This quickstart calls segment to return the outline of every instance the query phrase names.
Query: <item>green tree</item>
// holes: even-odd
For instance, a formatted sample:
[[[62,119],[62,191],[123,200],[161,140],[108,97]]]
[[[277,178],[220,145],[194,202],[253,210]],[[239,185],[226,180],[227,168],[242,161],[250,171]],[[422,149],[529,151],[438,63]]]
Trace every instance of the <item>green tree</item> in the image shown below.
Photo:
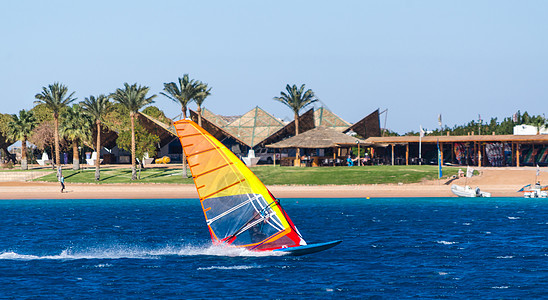
[[[23,110],[19,110],[19,115],[13,114],[11,123],[9,121],[8,136],[12,139],[21,141],[21,147],[22,152],[21,163],[21,170],[28,170],[27,155],[27,149],[26,145],[28,137],[36,126],[37,122],[32,112]]]
[[[200,92],[195,95],[194,99],[197,105],[198,123],[199,126],[202,126],[202,107],[203,103],[207,97],[211,95],[211,88],[208,88],[207,84],[204,83],[200,84]]]
[[[0,150],[5,150],[2,152],[8,153],[8,147],[12,142],[8,136],[9,122],[13,121],[12,120],[12,116],[9,114],[4,114],[0,113]],[[0,159],[4,158],[1,153],[0,155]]]
[[[101,125],[106,115],[111,111],[113,107],[109,101],[109,97],[104,95],[100,95],[97,97],[91,96],[79,104],[83,107],[85,113],[89,115],[95,121],[96,127],[96,143],[97,159],[95,162],[95,180],[98,181],[100,180],[100,161],[101,139]]]
[[[146,152],[151,157],[155,156],[157,152],[157,145],[160,141],[158,136],[149,132],[137,121],[135,123],[135,147],[136,157],[142,159],[145,155]],[[131,148],[131,131],[127,130],[120,132],[116,141],[118,147],[124,150],[129,151]]]
[[[53,121],[53,113],[51,109],[49,109],[45,103],[41,103],[34,106],[30,111],[32,111],[39,124],[40,124],[46,121]]]
[[[142,110],[142,114],[143,113],[155,119],[164,123],[165,124],[169,125],[173,123],[173,121],[165,116],[165,113],[157,107],[155,106],[147,106],[146,108]]]
[[[287,93],[282,91],[280,97],[274,97],[273,99],[282,103],[289,107],[293,111],[295,120],[295,135],[299,135],[299,111],[303,109],[314,102],[318,101],[315,97],[314,93],[311,89],[305,90],[305,86],[303,83],[299,89],[294,83],[293,87],[288,84],[286,88]]]
[[[77,99],[73,98],[74,92],[68,95],[68,88],[62,84],[57,82],[48,86],[49,88],[43,87],[41,93],[35,95],[35,98],[38,99],[34,104],[44,104],[52,111],[54,120],[55,128],[55,162],[59,170],[60,168],[60,161],[59,128],[59,117],[61,110],[67,107],[71,103]]]
[[[151,157],[156,156],[156,145],[160,142],[160,138],[158,136],[147,131],[138,121],[135,124],[135,147],[136,157],[140,158],[140,162],[141,162],[147,152]],[[118,147],[126,151],[130,149],[131,145],[131,132],[127,130],[120,132],[116,141]],[[143,163],[139,163],[139,168],[138,177],[140,180],[141,168],[142,164]]]
[[[90,117],[86,115],[80,105],[75,104],[71,107],[63,111],[61,115],[60,134],[62,136],[66,139],[72,142],[73,158],[73,170],[79,170],[80,166],[78,146],[79,142],[87,141],[90,140],[91,134],[92,121]]]
[[[162,95],[181,105],[183,119],[187,119],[187,107],[190,102],[194,100],[197,95],[202,92],[202,83],[193,79],[191,81],[188,74],[184,74],[182,78],[180,76],[178,79],[178,85],[174,82],[164,83],[164,91],[166,92],[161,92]],[[186,178],[188,177],[186,156],[183,150],[182,156],[183,168],[183,177]]]
[[[286,88],[287,93],[282,91],[280,97],[274,97],[273,99],[282,103],[289,107],[294,113],[295,125],[295,135],[299,135],[299,111],[309,105],[317,101],[315,97],[314,93],[311,89],[305,90],[305,86],[303,83],[299,89],[295,84],[291,86],[287,83]],[[296,153],[296,157],[299,158],[300,156],[300,149],[297,149]]]
[[[121,104],[117,102],[111,102],[111,109],[105,115],[103,119],[102,125],[108,127],[110,131],[120,132],[126,130],[130,128],[131,124],[129,116],[129,111]]]
[[[123,105],[129,112],[130,119],[131,125],[131,151],[132,159],[131,157],[132,171],[132,180],[136,180],[137,176],[135,166],[135,160],[136,156],[135,147],[135,116],[138,111],[145,106],[154,102],[152,99],[156,97],[156,95],[153,95],[147,98],[147,93],[149,92],[149,88],[145,86],[137,86],[137,84],[129,85],[128,83],[124,83],[124,89],[117,89],[111,96],[113,100]]]

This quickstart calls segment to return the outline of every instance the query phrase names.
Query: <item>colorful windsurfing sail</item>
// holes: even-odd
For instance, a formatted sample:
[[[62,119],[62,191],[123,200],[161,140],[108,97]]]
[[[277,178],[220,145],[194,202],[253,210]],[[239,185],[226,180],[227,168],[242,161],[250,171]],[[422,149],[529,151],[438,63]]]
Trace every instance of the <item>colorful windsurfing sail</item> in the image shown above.
[[[264,185],[238,157],[210,134],[191,120],[181,120],[174,123],[178,135],[189,164],[193,179],[197,189],[206,221],[214,244],[225,244],[238,247],[243,247],[253,250],[272,250],[307,245],[297,229],[278,202]]]

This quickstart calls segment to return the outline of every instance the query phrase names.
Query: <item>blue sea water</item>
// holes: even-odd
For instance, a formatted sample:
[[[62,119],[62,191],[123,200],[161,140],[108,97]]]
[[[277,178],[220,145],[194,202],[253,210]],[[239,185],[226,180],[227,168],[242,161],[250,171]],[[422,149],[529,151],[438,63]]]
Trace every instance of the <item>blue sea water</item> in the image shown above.
[[[282,199],[282,204],[308,243],[342,239],[343,243],[324,252],[298,257],[256,253],[212,246],[198,200],[179,199],[141,200],[0,200],[0,298],[189,299],[221,298],[266,299],[295,299],[304,297],[317,299],[348,298],[396,299],[405,298],[493,299],[504,298],[546,298],[548,281],[548,201],[544,199],[498,198],[485,199],[439,198],[374,198],[370,199]]]

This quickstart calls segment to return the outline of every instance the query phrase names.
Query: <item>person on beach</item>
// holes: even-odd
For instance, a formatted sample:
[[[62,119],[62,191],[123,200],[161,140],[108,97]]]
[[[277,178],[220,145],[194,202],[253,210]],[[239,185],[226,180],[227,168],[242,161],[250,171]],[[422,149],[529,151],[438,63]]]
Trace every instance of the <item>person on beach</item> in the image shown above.
[[[64,179],[63,175],[62,177],[61,175],[59,179],[61,186],[61,193],[63,193],[65,188]]]
[[[354,164],[352,159],[350,155],[348,155],[347,160],[347,165],[350,167],[352,167]]]

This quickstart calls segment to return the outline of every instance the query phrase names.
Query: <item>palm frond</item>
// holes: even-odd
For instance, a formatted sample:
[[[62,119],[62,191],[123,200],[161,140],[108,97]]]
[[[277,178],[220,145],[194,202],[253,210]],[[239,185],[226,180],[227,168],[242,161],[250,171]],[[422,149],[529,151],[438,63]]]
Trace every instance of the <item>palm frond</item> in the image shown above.
[[[32,111],[20,110],[18,115],[15,114],[11,115],[12,119],[8,124],[8,131],[7,133],[8,137],[14,140],[22,140],[27,138],[32,132],[37,125],[37,121]]]
[[[298,115],[299,111],[303,109],[307,106],[317,101],[313,92],[311,89],[305,90],[305,86],[303,83],[299,88],[296,84],[292,85],[287,84],[285,88],[287,92],[280,92],[280,97],[275,97],[272,99],[282,103],[289,107],[294,113]]]

